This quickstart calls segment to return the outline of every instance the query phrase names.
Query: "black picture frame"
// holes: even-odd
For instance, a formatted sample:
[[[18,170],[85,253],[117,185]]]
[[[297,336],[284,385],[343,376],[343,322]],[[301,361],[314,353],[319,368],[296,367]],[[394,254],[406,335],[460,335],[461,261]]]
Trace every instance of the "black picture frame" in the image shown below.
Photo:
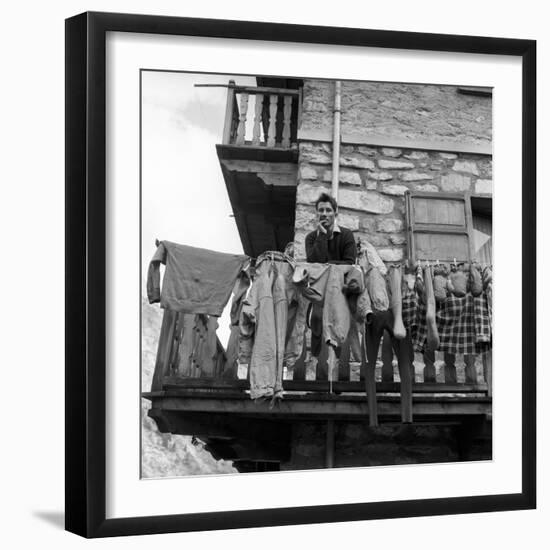
[[[66,20],[66,399],[66,529],[81,536],[98,537],[362,520],[527,509],[536,508],[536,188],[536,41],[528,40],[434,34],[172,17],[88,12]],[[522,230],[522,338],[522,489],[520,493],[452,498],[266,509],[111,519],[106,519],[105,457],[106,353],[106,154],[105,149],[106,35],[108,31],[341,45],[518,56],[522,61]]]

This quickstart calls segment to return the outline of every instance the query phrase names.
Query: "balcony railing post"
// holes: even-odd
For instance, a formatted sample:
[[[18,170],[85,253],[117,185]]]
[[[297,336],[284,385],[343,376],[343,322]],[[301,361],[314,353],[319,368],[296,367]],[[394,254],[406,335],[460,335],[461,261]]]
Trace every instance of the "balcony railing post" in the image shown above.
[[[248,104],[249,94],[245,92],[240,94],[240,110],[238,126],[237,130],[237,134],[235,142],[236,145],[243,145],[245,142],[246,122],[247,118]]]
[[[274,94],[270,95],[269,116],[269,123],[267,145],[269,147],[275,147],[276,141],[275,142],[276,134],[276,126],[277,112],[278,96]]]
[[[291,118],[292,100],[292,96],[284,95],[283,120],[282,145],[283,148],[289,148],[291,143],[290,141],[291,133],[291,124],[290,120]]]
[[[224,126],[223,136],[222,143],[226,145],[231,143],[231,138],[233,123],[234,114],[233,111],[235,103],[235,88],[234,90],[235,81],[230,79],[227,93],[226,108]]]
[[[257,94],[255,97],[255,113],[253,131],[252,146],[259,146],[261,138],[261,116],[263,104],[263,94]]]
[[[163,380],[168,373],[167,371],[169,366],[174,338],[174,333],[176,325],[177,313],[173,311],[165,309],[163,317],[159,339],[154,373],[152,381],[151,391],[158,391],[162,390]]]

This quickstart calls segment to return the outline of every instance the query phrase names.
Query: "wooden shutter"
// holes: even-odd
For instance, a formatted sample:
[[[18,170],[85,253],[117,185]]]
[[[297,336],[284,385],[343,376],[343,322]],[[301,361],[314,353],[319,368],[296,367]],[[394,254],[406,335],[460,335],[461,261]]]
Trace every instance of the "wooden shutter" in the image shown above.
[[[409,259],[413,262],[422,260],[451,262],[455,260],[459,262],[471,261],[473,254],[473,229],[471,203],[469,193],[462,194],[415,192],[407,191],[406,196],[406,217],[408,233],[408,249]]]

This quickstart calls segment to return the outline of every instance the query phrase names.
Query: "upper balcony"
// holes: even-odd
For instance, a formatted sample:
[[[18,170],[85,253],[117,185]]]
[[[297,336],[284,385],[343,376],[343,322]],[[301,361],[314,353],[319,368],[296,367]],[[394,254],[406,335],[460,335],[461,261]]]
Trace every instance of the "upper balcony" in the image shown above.
[[[258,79],[259,87],[238,86],[231,80],[228,85],[224,130],[222,142],[216,146],[222,172],[245,253],[255,258],[266,250],[283,250],[287,243],[293,240],[296,195],[298,150],[297,137],[300,115],[301,97],[300,80]]]

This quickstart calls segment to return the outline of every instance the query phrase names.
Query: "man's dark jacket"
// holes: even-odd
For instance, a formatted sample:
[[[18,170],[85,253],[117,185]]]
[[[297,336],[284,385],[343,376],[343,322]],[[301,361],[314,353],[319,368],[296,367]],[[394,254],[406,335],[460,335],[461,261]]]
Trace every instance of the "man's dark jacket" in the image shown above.
[[[315,263],[348,264],[354,264],[357,254],[356,245],[353,234],[349,229],[340,226],[338,231],[333,232],[331,239],[328,239],[328,235],[317,230],[311,232],[307,235],[305,240],[306,258],[308,262]]]

